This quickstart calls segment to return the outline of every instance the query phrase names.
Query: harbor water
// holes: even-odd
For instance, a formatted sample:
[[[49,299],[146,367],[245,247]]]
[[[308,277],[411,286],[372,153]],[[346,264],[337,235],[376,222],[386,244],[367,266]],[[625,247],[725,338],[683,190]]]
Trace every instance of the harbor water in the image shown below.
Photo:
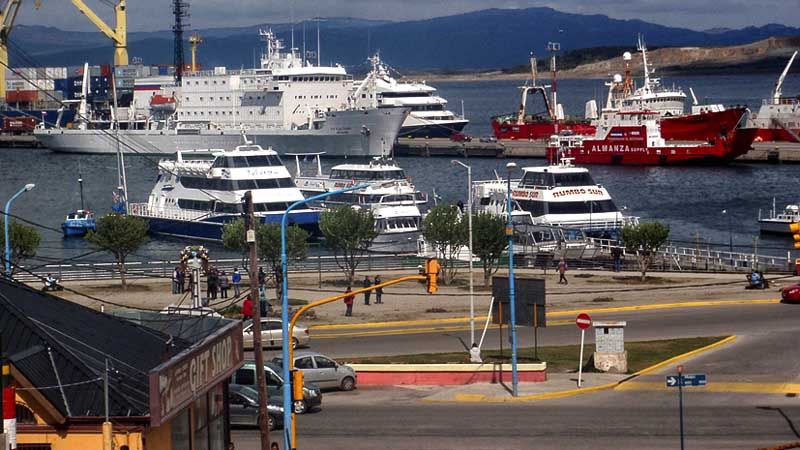
[[[619,207],[645,220],[661,220],[670,226],[672,239],[682,246],[727,250],[730,232],[737,251],[751,252],[758,233],[757,219],[760,208],[765,215],[775,196],[778,208],[800,200],[796,195],[800,174],[798,166],[736,163],[722,167],[636,167],[592,166],[590,171],[597,182],[606,186]],[[26,183],[36,183],[35,189],[22,195],[13,204],[11,213],[44,227],[39,256],[31,265],[79,257],[82,262],[110,261],[110,256],[102,253],[85,254],[92,251],[91,245],[80,239],[62,239],[59,227],[66,214],[80,206],[78,171],[82,171],[87,206],[101,215],[110,211],[112,192],[117,185],[116,157],[112,155],[81,155],[59,154],[37,149],[0,149],[0,198],[2,204]],[[473,82],[440,82],[435,85],[453,110],[459,111],[463,99],[466,115],[472,121],[465,132],[475,136],[491,135],[490,116],[516,111],[519,81],[477,81]],[[693,88],[702,103],[745,104],[756,110],[774,85],[774,75],[751,76],[672,77],[664,83]],[[450,163],[450,158],[402,157],[398,161],[416,186],[430,195],[432,207],[434,190],[440,202],[451,203],[466,199],[467,185],[465,169]],[[158,157],[133,155],[126,157],[129,197],[132,202],[145,202],[155,181]],[[601,105],[605,94],[602,80],[560,80],[559,99],[567,113],[582,115],[584,101],[595,97]],[[153,237],[132,259],[174,259],[187,242]],[[465,162],[473,166],[473,180],[505,177],[506,159],[475,158]],[[759,252],[784,256],[792,246],[791,237],[760,236]],[[783,92],[789,94],[800,92],[800,77],[790,75]],[[544,165],[543,159],[515,160],[519,167]],[[212,246],[212,257],[235,257],[218,246]],[[342,159],[323,159],[323,169],[342,163]],[[286,158],[284,162],[294,172],[294,159]]]

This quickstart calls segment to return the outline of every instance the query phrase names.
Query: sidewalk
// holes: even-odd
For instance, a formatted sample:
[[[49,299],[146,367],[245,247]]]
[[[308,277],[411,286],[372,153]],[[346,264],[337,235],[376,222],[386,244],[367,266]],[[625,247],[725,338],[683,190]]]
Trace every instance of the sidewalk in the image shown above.
[[[423,401],[439,403],[458,402],[483,402],[488,403],[542,400],[572,396],[616,387],[617,383],[631,375],[624,374],[586,373],[582,375],[582,388],[577,387],[577,373],[558,373],[552,374],[548,373],[548,381],[539,383],[518,383],[518,397],[511,397],[511,383],[500,384],[480,383],[458,386],[451,386],[438,388],[436,393],[424,398]]]

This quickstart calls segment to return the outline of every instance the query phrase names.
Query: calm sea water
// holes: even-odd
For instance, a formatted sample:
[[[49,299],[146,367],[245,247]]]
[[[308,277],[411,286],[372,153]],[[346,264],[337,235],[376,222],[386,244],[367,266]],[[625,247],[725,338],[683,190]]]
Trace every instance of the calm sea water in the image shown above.
[[[796,193],[800,179],[800,166],[735,163],[724,167],[591,167],[591,172],[597,182],[607,187],[619,207],[625,206],[631,214],[647,219],[662,220],[670,225],[673,238],[693,247],[696,240],[726,248],[730,228],[736,245],[750,248],[758,235],[757,218],[759,209],[768,210],[775,196],[779,208],[786,204],[800,201]],[[76,257],[92,250],[80,239],[63,240],[58,228],[66,213],[80,206],[77,181],[79,166],[83,172],[85,196],[88,206],[101,214],[110,211],[111,193],[116,184],[116,160],[114,156],[57,154],[45,150],[1,149],[0,154],[0,199],[2,204],[18,189],[27,183],[36,183],[36,188],[16,200],[10,212],[53,229],[44,231],[39,256],[55,259]],[[440,82],[436,86],[458,111],[463,99],[466,115],[472,121],[466,132],[478,136],[492,134],[488,119],[493,115],[515,111],[518,100],[517,81]],[[753,76],[669,78],[668,83],[693,88],[701,101],[751,105],[755,109],[772,88],[775,77]],[[449,158],[424,158],[404,157],[399,161],[418,188],[429,193],[436,192],[444,202],[455,202],[466,197],[467,186],[465,170],[451,164]],[[126,159],[130,198],[132,202],[145,201],[155,181],[157,157],[131,156]],[[604,97],[604,88],[601,80],[561,80],[559,84],[559,98],[568,114],[581,113],[586,99]],[[154,238],[136,254],[136,258],[175,258],[185,243],[170,239]],[[486,159],[471,159],[474,180],[493,178],[495,169],[502,174],[508,160]],[[760,251],[783,255],[791,246],[791,238],[764,236],[759,243]],[[788,79],[784,93],[800,93],[800,76]],[[516,160],[519,166],[544,165],[543,159]],[[109,260],[109,256],[102,254],[84,256],[83,261]],[[212,257],[234,256],[222,249],[212,246]],[[323,165],[328,168],[342,160],[326,160]],[[730,220],[720,213],[724,209],[730,212]]]

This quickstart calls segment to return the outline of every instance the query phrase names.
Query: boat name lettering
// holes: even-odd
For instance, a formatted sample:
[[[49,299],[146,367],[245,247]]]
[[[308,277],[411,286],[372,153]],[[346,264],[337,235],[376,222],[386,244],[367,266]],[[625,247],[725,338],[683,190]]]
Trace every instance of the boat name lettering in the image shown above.
[[[642,147],[634,147],[624,144],[590,144],[589,151],[598,152],[630,153],[645,153],[647,152],[646,148]]]
[[[512,193],[512,198],[540,198],[540,194],[538,191],[534,190],[513,190]]]
[[[593,195],[603,195],[603,191],[599,189],[595,188],[577,188],[573,189],[568,189],[554,192],[552,197],[557,198],[567,196],[580,195],[584,195],[588,194]]]

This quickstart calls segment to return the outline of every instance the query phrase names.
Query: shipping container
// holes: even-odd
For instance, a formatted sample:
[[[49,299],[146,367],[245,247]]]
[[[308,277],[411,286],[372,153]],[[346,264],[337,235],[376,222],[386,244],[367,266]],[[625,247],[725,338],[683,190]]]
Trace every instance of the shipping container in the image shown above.
[[[36,125],[37,121],[32,117],[24,116],[12,117],[4,116],[2,122],[3,132],[15,134],[27,133],[32,132]]]
[[[6,103],[32,103],[37,101],[39,96],[39,91],[35,90],[16,90],[12,91],[6,91]]]
[[[68,92],[69,90],[67,86],[68,79],[62,78],[60,79],[55,79],[54,82],[54,90],[64,92]]]

